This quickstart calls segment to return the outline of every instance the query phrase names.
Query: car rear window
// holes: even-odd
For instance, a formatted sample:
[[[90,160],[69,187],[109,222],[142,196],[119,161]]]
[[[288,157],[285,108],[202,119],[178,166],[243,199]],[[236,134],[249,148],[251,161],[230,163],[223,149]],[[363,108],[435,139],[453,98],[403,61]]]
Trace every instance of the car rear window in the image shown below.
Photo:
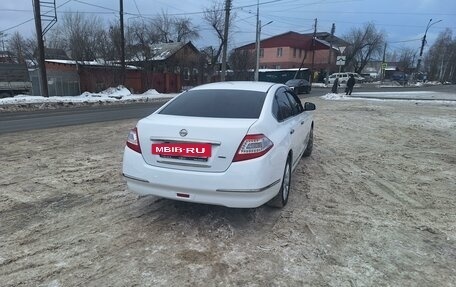
[[[259,118],[266,95],[264,92],[237,90],[190,90],[181,95],[160,111],[159,114],[182,116],[201,117],[228,118]]]

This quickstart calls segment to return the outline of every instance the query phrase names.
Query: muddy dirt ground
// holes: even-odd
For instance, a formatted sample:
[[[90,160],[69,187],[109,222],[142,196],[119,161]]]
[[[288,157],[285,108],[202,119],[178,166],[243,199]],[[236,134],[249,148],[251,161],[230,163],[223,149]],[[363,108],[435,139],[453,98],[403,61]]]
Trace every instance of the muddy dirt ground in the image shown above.
[[[137,120],[129,120],[0,135],[0,286],[333,286],[456,286],[456,106],[407,102],[330,101],[313,98],[317,105],[314,153],[301,161],[293,176],[292,192],[289,204],[282,210],[266,207],[254,209],[236,209],[179,202],[151,197],[138,197],[127,190],[121,175],[121,161],[126,133]]]

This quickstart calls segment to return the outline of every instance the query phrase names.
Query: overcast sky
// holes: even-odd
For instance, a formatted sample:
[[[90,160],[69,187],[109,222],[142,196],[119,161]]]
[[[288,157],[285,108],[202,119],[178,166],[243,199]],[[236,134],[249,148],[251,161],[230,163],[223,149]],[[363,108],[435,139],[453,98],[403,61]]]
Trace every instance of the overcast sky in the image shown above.
[[[313,31],[314,18],[318,18],[317,31],[322,32],[330,32],[332,23],[336,24],[336,36],[342,36],[354,27],[359,27],[368,22],[373,22],[377,28],[385,32],[391,49],[398,49],[405,46],[419,49],[424,32],[431,18],[435,21],[443,20],[430,28],[427,34],[428,43],[432,44],[438,34],[446,28],[451,28],[456,34],[456,0],[354,0],[350,1],[334,0],[260,0],[260,18],[263,24],[274,21],[262,29],[262,39],[289,31],[308,33]],[[190,17],[196,25],[200,27],[202,37],[194,42],[200,48],[211,44],[216,45],[216,40],[210,27],[201,20],[203,10],[211,6],[214,0],[124,0],[125,22],[131,21],[140,17],[152,17],[163,10],[169,14]],[[18,31],[25,36],[31,36],[34,31],[32,0],[0,0],[0,30],[8,35]],[[233,0],[233,10],[237,16],[230,43],[232,48],[256,41],[255,40],[256,6],[258,0]],[[118,19],[119,0],[56,0],[58,17],[70,11],[76,11],[100,17],[106,21]]]

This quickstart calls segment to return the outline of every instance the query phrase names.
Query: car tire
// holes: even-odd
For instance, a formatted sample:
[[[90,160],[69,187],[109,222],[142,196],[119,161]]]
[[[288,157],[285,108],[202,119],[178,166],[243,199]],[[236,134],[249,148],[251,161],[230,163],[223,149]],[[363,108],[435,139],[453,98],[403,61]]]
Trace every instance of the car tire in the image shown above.
[[[308,87],[305,91],[306,94],[309,94],[310,92],[310,87]]]
[[[291,190],[291,159],[290,155],[287,159],[283,175],[282,182],[280,189],[277,195],[268,202],[267,205],[270,206],[280,208],[284,207],[287,203],[288,202],[289,194]]]
[[[312,127],[309,134],[309,138],[308,141],[307,146],[303,154],[303,157],[309,157],[311,155],[313,148],[313,127]]]

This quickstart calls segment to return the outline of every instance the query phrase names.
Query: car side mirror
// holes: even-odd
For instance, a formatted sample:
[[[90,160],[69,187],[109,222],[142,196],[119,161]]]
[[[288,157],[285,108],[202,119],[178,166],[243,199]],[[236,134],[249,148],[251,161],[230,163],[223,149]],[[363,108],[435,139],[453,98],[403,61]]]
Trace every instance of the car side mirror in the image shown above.
[[[316,108],[315,104],[309,102],[305,102],[304,106],[304,110],[307,111],[311,111],[316,109]]]

